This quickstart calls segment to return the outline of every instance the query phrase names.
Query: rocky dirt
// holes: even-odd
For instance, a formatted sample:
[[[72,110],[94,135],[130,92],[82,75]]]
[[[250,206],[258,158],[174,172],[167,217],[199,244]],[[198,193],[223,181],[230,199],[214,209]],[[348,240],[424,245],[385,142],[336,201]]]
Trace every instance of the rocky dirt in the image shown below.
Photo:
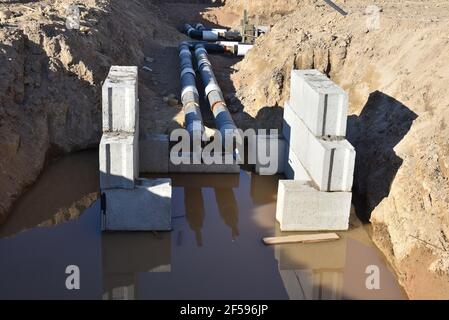
[[[80,30],[66,28],[66,8],[72,1],[4,2],[0,3],[0,136],[0,220],[4,219],[12,203],[24,189],[36,179],[48,159],[60,154],[96,146],[101,136],[100,89],[111,64],[140,65],[144,63],[144,46],[150,41],[154,46],[165,47],[167,41],[175,43],[182,37],[174,27],[164,22],[164,14],[149,1],[115,1],[85,0],[77,2],[80,8],[81,26]],[[147,77],[141,88],[141,98],[152,105],[158,94]],[[162,130],[178,112],[173,109],[165,109],[161,118],[163,122],[154,130]],[[147,114],[149,107],[145,104],[143,115]]]
[[[349,15],[343,16],[321,1],[298,1],[297,9],[276,19],[271,32],[257,40],[256,46],[236,68],[237,72],[232,77],[240,100],[249,116],[257,116],[261,110],[272,109],[272,113],[281,113],[282,104],[289,96],[289,73],[292,68],[316,68],[327,74],[350,93],[350,111],[348,137],[358,151],[354,192],[358,214],[373,224],[373,238],[395,267],[401,281],[411,298],[449,298],[449,174],[448,115],[449,105],[447,91],[449,68],[446,62],[449,58],[449,4],[441,1],[375,1],[382,10],[379,30],[367,28],[365,6],[359,1],[337,1]],[[253,14],[265,14],[264,8],[255,6]],[[244,1],[229,1],[242,8]],[[282,3],[274,1],[272,6]]]
[[[223,7],[217,0],[212,5],[206,1],[78,0],[81,10],[81,30],[68,30],[65,25],[67,0],[43,0],[31,2],[5,1],[0,2],[0,209],[0,220],[5,219],[11,206],[28,185],[33,183],[49,160],[61,154],[96,146],[101,138],[100,87],[111,64],[139,65],[139,91],[142,131],[167,132],[184,121],[180,105],[167,105],[163,98],[179,92],[179,71],[177,67],[177,44],[184,36],[175,28],[186,21],[202,21],[214,26],[237,26],[245,7],[253,20],[258,14],[260,23],[273,26],[271,31],[257,40],[255,48],[243,60],[222,56],[210,57],[236,122],[240,127],[281,128],[283,102],[289,97],[289,77],[292,68],[316,68],[327,74],[351,94],[348,138],[358,150],[354,191],[356,208],[359,216],[372,222],[372,236],[397,271],[399,279],[411,298],[449,298],[449,141],[447,85],[449,78],[449,35],[449,4],[443,1],[374,1],[382,9],[379,29],[368,28],[365,2],[353,0],[336,1],[349,15],[343,16],[320,0],[287,0],[259,1],[227,0]],[[145,64],[150,70],[141,69]]]

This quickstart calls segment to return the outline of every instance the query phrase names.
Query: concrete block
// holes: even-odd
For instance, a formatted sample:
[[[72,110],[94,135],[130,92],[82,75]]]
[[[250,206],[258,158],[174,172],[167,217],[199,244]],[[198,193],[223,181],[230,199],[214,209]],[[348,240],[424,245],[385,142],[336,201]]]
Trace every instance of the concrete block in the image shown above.
[[[281,231],[308,231],[331,230],[347,230],[349,226],[349,217],[351,206],[351,198],[352,194],[349,192],[323,192],[319,191],[312,186],[310,182],[287,180],[279,180],[278,195],[276,211],[276,218],[280,225]]]
[[[140,172],[145,173],[168,173],[169,157],[169,139],[168,135],[160,134],[147,134],[142,136],[139,142],[140,150]]]
[[[256,147],[254,151],[256,160],[255,169],[256,173],[260,175],[271,175],[284,173],[285,158],[286,152],[286,142],[282,135],[258,135],[253,137],[256,141],[255,145]],[[267,160],[260,157],[260,155],[269,159],[270,162],[267,164],[261,164],[266,162]],[[273,145],[273,155],[270,146],[270,142],[275,142]]]
[[[170,179],[137,179],[136,188],[132,190],[118,189],[105,190],[104,193],[106,205],[104,209],[105,214],[102,215],[102,229],[113,231],[145,231],[156,230],[160,231],[167,230],[171,230],[171,206],[172,188]]]
[[[299,160],[297,156],[293,151],[287,143],[286,146],[287,144],[286,150],[284,170],[284,174],[287,178],[292,180],[311,181],[311,180],[307,172]]]
[[[235,173],[240,173],[240,165],[236,163],[228,164],[225,163],[225,154],[222,154],[222,159],[221,164],[216,164],[194,163],[193,160],[193,153],[185,153],[180,156],[183,160],[184,163],[179,164],[175,164],[169,159],[169,173]],[[170,153],[170,158],[178,156],[174,153]]]
[[[291,149],[297,156],[299,160],[308,173],[310,177],[321,191],[351,191],[352,187],[355,162],[355,151],[352,145],[346,139],[327,140],[317,137],[312,134],[299,116],[294,111],[287,101],[284,108],[284,117],[283,132],[284,136],[289,143]]]
[[[333,82],[325,75],[316,70],[293,70],[291,74],[291,91],[290,102],[293,109],[304,122],[313,134],[318,137],[325,136],[345,137],[346,133],[348,105],[348,94]]]
[[[102,108],[103,132],[117,131],[134,132],[138,132],[139,118],[138,91],[138,72],[136,66],[112,66],[102,88]]]
[[[139,172],[138,161],[138,136],[134,133],[113,132],[109,133],[104,133],[101,140],[99,150],[100,185],[101,190],[108,189],[121,188],[130,189],[134,189],[134,181],[138,176]]]

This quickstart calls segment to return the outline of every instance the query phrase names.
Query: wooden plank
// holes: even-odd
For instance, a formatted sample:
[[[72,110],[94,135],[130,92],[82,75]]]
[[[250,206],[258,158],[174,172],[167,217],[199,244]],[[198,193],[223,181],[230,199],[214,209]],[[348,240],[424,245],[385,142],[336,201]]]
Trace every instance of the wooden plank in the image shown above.
[[[311,234],[297,235],[277,237],[267,237],[263,238],[264,244],[269,245],[281,244],[292,243],[312,243],[338,240],[339,236],[335,233],[322,233],[318,234]]]

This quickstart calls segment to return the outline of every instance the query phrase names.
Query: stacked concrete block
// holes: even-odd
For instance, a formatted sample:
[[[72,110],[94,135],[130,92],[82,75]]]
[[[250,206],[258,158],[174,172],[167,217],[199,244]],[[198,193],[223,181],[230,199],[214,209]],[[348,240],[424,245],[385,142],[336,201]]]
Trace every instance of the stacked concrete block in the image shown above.
[[[140,167],[140,171],[144,173],[169,173],[169,139],[168,135],[162,134],[148,134],[141,137],[139,145],[140,147],[140,159],[139,163]]]
[[[133,66],[112,66],[102,88],[102,105],[103,127],[103,136],[100,143],[100,152],[99,156],[100,164],[100,187],[102,190],[115,188],[134,189],[134,180],[138,177],[139,171],[138,167],[139,155],[139,130],[138,125],[139,119],[137,67]]]
[[[307,172],[304,168],[302,164],[294,152],[292,152],[290,146],[286,145],[285,155],[284,174],[288,179],[295,180],[306,181],[310,181],[310,178]]]
[[[103,132],[119,131],[128,132],[138,132],[139,118],[138,95],[138,74],[137,67],[133,66],[112,66],[102,88],[102,110]]]
[[[348,94],[328,78],[317,70],[293,70],[291,74],[291,93],[290,100],[292,108],[307,125],[310,131],[316,136],[325,136],[344,137],[346,133],[348,102]]]
[[[112,66],[102,89],[102,98],[103,134],[99,148],[101,201],[102,213],[102,230],[120,231],[171,230],[171,200],[172,188],[170,179],[139,180],[139,123],[138,80],[137,67],[130,67]],[[145,137],[143,144],[144,153],[142,159],[145,166],[153,169],[157,167],[159,172],[168,172],[168,137],[154,137]],[[160,159],[165,156],[165,162]]]
[[[355,150],[345,138],[348,104],[348,95],[323,74],[316,70],[293,70],[290,102],[285,102],[284,113],[283,134],[288,144],[286,155],[285,175],[293,181],[280,181],[279,186],[276,218],[280,222],[281,231],[346,230],[349,224],[349,215],[351,207],[351,197],[355,160]]]
[[[349,192],[322,192],[317,190],[310,182],[295,180],[279,180],[277,208],[276,209],[276,218],[280,223],[282,231],[295,231],[300,230],[304,231],[325,230],[345,230],[348,228],[349,216],[351,205],[351,198],[352,194]]]
[[[99,152],[100,180],[101,189],[112,189],[116,188],[133,189],[135,179],[138,178],[138,139],[134,133],[118,132],[110,132],[103,134],[100,144]]]
[[[294,111],[287,101],[284,108],[284,124],[283,131],[284,135],[289,142],[291,151],[297,156],[317,186],[321,191],[350,191],[352,187],[355,159],[355,150],[347,140],[336,137],[317,137],[311,132],[303,121]]]
[[[115,189],[103,191],[106,198],[106,204],[105,213],[103,221],[103,230],[116,231],[116,230],[125,231],[136,231],[155,230],[162,231],[171,229],[171,202],[172,188],[170,179],[142,179],[137,181],[136,188],[131,190]]]

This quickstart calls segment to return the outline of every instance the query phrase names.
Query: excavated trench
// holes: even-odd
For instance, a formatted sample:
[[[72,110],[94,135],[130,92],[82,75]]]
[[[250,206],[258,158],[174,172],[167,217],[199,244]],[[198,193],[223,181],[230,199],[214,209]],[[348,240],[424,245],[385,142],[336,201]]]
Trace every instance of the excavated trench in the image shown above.
[[[351,217],[351,231],[340,233],[341,240],[336,243],[279,245],[275,248],[264,246],[260,241],[262,237],[282,234],[275,222],[276,193],[279,176],[263,177],[244,170],[237,176],[197,175],[170,175],[174,184],[172,203],[173,209],[173,231],[169,233],[100,234],[100,206],[97,198],[98,182],[98,158],[97,149],[72,154],[55,161],[46,168],[34,184],[16,203],[7,221],[0,228],[0,271],[2,286],[0,298],[82,298],[107,299],[160,298],[289,299],[376,299],[407,298],[393,272],[380,252],[370,239],[369,233],[356,217]],[[141,129],[145,132],[168,132],[179,125],[179,110],[161,103],[166,95],[180,93],[179,70],[172,65],[179,53],[175,41],[149,42],[143,42],[143,53],[153,61],[150,72],[140,71],[141,81],[157,94],[144,89],[140,97],[144,112],[141,118]],[[220,55],[210,55],[215,73],[239,128],[268,127],[279,122],[279,107],[258,118],[241,112],[243,107],[237,96],[232,77],[238,58]],[[224,27],[204,19],[197,13],[204,10],[204,4],[169,1],[162,5],[169,14],[167,19],[176,26],[185,21],[200,21],[215,27]],[[63,286],[65,279],[64,272],[67,265],[78,265],[85,279],[80,280],[86,285],[76,293],[67,291]],[[367,284],[369,266],[379,267],[381,288],[372,291]],[[214,123],[212,113],[203,112],[204,124],[212,127]],[[356,208],[359,201],[363,205],[367,202],[356,195]],[[373,101],[383,100],[383,96],[372,96]],[[157,120],[158,110],[165,120]]]

